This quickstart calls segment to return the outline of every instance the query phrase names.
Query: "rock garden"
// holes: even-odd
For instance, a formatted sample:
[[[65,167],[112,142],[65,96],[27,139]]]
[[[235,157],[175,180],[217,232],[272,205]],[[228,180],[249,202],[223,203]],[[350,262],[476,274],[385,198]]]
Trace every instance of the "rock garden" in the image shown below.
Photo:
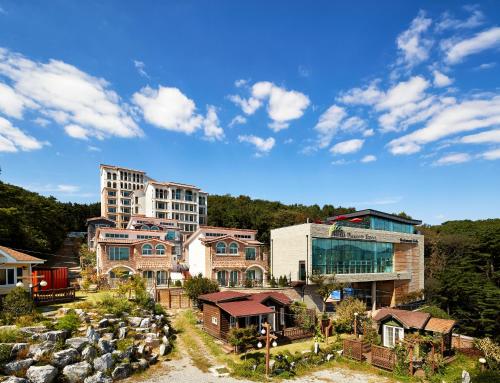
[[[100,300],[91,303],[86,301],[74,304],[69,308],[63,307],[51,316],[42,316],[33,311],[31,315],[21,315],[8,317],[9,312],[4,303],[2,311],[2,321],[13,324],[0,326],[0,371],[5,383],[51,383],[56,381],[71,383],[107,383],[126,378],[137,372],[144,371],[166,356],[170,352],[174,336],[165,312],[148,297],[140,282],[133,295],[134,299],[123,296],[114,296],[110,293],[103,294]],[[17,291],[18,299],[30,299],[23,296],[25,291]]]

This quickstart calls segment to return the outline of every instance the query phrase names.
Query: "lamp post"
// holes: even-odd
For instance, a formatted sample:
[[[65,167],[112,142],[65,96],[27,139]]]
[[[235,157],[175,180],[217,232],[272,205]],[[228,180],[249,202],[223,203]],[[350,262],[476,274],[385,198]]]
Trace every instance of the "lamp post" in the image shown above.
[[[480,359],[479,357],[479,362],[481,366],[481,371],[484,372],[485,370],[486,359],[482,357]]]
[[[271,325],[269,323],[265,322],[261,331],[262,336],[258,337],[259,341],[257,345],[259,347],[257,348],[262,348],[263,344],[262,344],[261,340],[265,340],[266,344],[266,377],[269,377],[270,353],[271,340],[273,340],[272,345],[274,347],[278,346],[276,341],[277,337],[274,335],[270,333],[270,329]]]
[[[354,334],[357,339],[357,318],[359,314],[356,311],[354,314]]]

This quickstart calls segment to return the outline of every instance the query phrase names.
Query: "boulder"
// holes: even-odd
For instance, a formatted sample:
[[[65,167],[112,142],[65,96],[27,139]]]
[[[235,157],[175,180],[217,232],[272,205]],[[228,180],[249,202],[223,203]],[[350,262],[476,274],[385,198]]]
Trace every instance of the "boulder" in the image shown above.
[[[70,347],[80,352],[88,345],[89,341],[87,337],[74,337],[76,338],[71,338],[67,339],[65,343]]]
[[[27,371],[26,376],[31,383],[50,383],[54,381],[56,377],[58,372],[57,368],[50,365],[45,365],[43,366],[31,366]]]
[[[98,342],[98,341],[100,337],[98,333],[96,332],[92,326],[90,326],[87,328],[86,335],[87,339],[91,342]]]
[[[92,367],[88,362],[84,361],[85,362],[74,363],[76,364],[67,365],[63,370],[62,374],[66,379],[68,383],[76,383],[83,382],[92,372]]]
[[[170,327],[167,325],[166,324],[163,328],[163,331],[166,336],[169,336],[170,331]]]
[[[158,359],[158,354],[152,354],[148,360],[149,365],[152,365],[157,363]]]
[[[114,360],[111,353],[107,353],[99,357],[94,359],[93,364],[95,370],[98,371],[105,372],[113,368],[114,364]]]
[[[140,317],[128,317],[127,320],[131,327],[140,327],[140,325],[143,319]]]
[[[9,377],[2,381],[2,383],[28,383],[30,382],[26,379],[13,376],[9,376]]]
[[[89,346],[85,347],[81,354],[82,360],[84,360],[88,362],[92,362],[97,356],[97,351],[95,347],[91,345],[87,345]]]
[[[146,336],[145,342],[147,345],[153,348],[155,348],[159,346],[160,344],[160,340],[156,338],[153,338],[148,336],[147,338]]]
[[[102,354],[109,353],[113,351],[113,348],[112,343],[104,339],[99,339],[98,344],[98,348],[101,353]]]
[[[149,318],[145,318],[140,322],[140,326],[138,327],[145,328],[149,328],[151,324],[151,320]]]
[[[125,327],[120,327],[118,330],[118,338],[120,339],[124,339],[126,336],[127,332],[127,328]]]
[[[23,358],[27,356],[29,352],[29,343],[15,343],[12,347],[10,355],[11,358]]]
[[[85,378],[84,383],[112,383],[112,379],[108,377],[103,373],[99,371],[93,375],[89,376],[90,377]]]
[[[7,363],[3,366],[2,370],[6,375],[25,374],[29,367],[35,363],[34,359],[28,358]]]
[[[121,321],[118,323],[118,327],[120,328],[123,327],[127,327],[125,326],[127,325],[125,321]]]
[[[101,319],[98,323],[98,327],[101,328],[105,328],[109,326],[109,320],[105,318]]]
[[[130,364],[124,363],[122,363],[119,365],[113,370],[112,375],[113,380],[117,380],[124,379],[131,375],[132,371],[132,368]]]
[[[139,365],[140,365],[142,370],[144,370],[148,368],[149,366],[149,364],[147,360],[143,358],[140,358],[138,361]]]
[[[56,342],[65,340],[68,334],[67,331],[63,330],[55,330],[53,331],[46,332],[42,334],[41,335],[41,339],[47,341]]]
[[[159,355],[161,356],[165,356],[168,352],[168,348],[166,344],[162,343],[159,348]]]
[[[110,341],[114,339],[114,334],[111,332],[107,332],[102,335],[102,339],[104,339]]]
[[[41,343],[32,345],[30,347],[29,356],[31,356],[35,361],[39,361],[43,358],[50,356],[51,353],[55,346],[55,342],[46,341]]]
[[[76,363],[80,358],[80,355],[76,349],[70,348],[68,349],[63,350],[53,353],[51,363],[57,367],[62,368],[70,364]]]

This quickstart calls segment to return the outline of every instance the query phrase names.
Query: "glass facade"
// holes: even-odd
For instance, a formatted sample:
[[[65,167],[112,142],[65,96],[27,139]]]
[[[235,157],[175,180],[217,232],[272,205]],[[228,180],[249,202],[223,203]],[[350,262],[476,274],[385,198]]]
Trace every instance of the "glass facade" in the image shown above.
[[[413,225],[409,224],[402,223],[386,219],[377,217],[370,217],[370,228],[376,230],[381,230],[411,234],[415,234],[415,229]]]
[[[387,243],[363,241],[341,239],[325,238],[312,238],[312,266],[313,272],[324,274],[343,274],[376,273],[393,272],[393,243]]]
[[[129,260],[130,250],[128,247],[109,247],[108,250],[108,259],[111,260]]]

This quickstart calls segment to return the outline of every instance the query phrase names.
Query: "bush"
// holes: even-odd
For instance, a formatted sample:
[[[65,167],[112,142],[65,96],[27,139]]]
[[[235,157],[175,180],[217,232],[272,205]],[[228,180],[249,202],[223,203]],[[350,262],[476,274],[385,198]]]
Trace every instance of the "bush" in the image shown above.
[[[7,294],[3,300],[2,305],[2,315],[7,323],[13,323],[19,317],[25,315],[29,315],[33,313],[34,309],[34,303],[29,294],[24,288],[20,287],[16,287]]]
[[[166,312],[161,304],[157,303],[154,306],[154,314],[157,315],[166,315]]]
[[[278,285],[276,280],[274,276],[271,276],[271,278],[269,282],[270,283],[270,287],[272,288],[276,288],[277,286]]]
[[[59,319],[55,327],[58,330],[65,330],[71,332],[69,333],[74,333],[78,328],[80,325],[80,319],[73,309],[69,311],[69,312]]]
[[[3,364],[9,361],[10,359],[11,350],[11,346],[6,344],[0,344],[0,364]]]
[[[476,341],[476,347],[481,351],[482,351],[485,356],[486,361],[489,369],[495,371],[500,370],[500,345],[496,343],[489,338],[484,338]]]
[[[118,298],[114,297],[110,294],[105,294],[102,298],[98,305],[104,312],[112,314],[118,316],[122,315],[123,313],[130,312],[133,307],[132,303],[126,298]]]
[[[228,335],[228,341],[235,349],[239,347],[244,348],[252,345],[256,343],[257,339],[257,331],[255,326],[251,326],[244,328],[231,328]]]
[[[182,287],[182,282],[180,280],[176,280],[174,284],[175,287]]]
[[[0,343],[14,343],[22,340],[22,336],[19,330],[18,329],[2,328],[4,329],[0,329]]]
[[[124,338],[126,339],[119,339],[117,342],[117,350],[121,352],[123,352],[132,347],[134,343],[133,339],[129,338]]]
[[[354,313],[358,313],[358,320],[362,320],[362,316],[363,316],[366,310],[366,304],[360,300],[353,298],[346,298],[339,303],[336,310],[337,314],[336,327],[337,332],[353,332],[354,319],[355,317]]]
[[[184,288],[187,296],[196,303],[198,296],[205,294],[219,291],[218,283],[202,276],[201,272],[200,274],[194,277],[187,279],[184,284]]]
[[[311,315],[310,314],[305,303],[294,301],[290,307],[291,310],[295,319],[295,325],[305,330],[311,330],[315,325],[315,316]]]

